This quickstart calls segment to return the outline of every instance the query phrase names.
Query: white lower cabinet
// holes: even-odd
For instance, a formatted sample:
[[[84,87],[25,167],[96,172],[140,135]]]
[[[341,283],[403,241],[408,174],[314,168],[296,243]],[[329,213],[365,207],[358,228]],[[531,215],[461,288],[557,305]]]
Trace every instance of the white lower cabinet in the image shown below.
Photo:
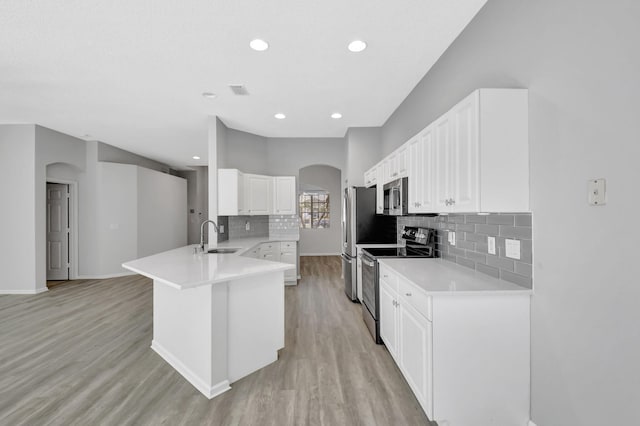
[[[288,263],[296,266],[295,269],[285,271],[284,278],[287,285],[297,285],[297,242],[293,241],[287,241],[279,242],[265,242],[253,248],[244,254],[244,256],[258,259]]]
[[[422,316],[408,304],[399,302],[397,307],[398,317],[398,342],[399,364],[401,369],[404,373],[406,379],[428,417],[433,418],[432,382],[432,323]]]
[[[392,280],[382,280],[383,268],[381,268],[380,291],[380,335],[388,350],[396,362],[423,409],[429,419],[433,419],[433,406],[431,377],[433,377],[432,370],[432,325],[430,321],[416,310],[398,294],[397,287],[389,282],[399,278],[393,276]]]
[[[530,382],[530,295],[480,294],[447,294],[432,296],[385,265],[380,264],[380,333],[383,341],[427,416],[432,421],[452,426],[526,425],[529,420]]]

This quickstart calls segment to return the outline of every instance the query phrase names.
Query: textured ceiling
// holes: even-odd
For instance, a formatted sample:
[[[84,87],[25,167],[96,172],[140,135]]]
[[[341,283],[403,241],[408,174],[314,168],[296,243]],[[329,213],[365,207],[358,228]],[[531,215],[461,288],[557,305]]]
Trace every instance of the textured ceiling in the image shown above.
[[[76,136],[99,140],[175,166],[206,164],[207,115],[218,115],[228,127],[269,137],[342,137],[349,126],[381,126],[487,0],[350,0],[298,1],[290,0],[180,1],[158,0],[60,0],[56,1],[0,0],[0,123],[35,123]],[[256,37],[269,41],[270,47],[265,53],[250,50],[247,43]],[[345,48],[354,39],[366,40],[369,49],[356,55]],[[227,85],[244,83],[250,95],[236,97]],[[219,95],[214,101],[202,97],[200,93],[208,91]],[[341,120],[330,119],[330,114],[337,111],[344,115]],[[273,119],[276,112],[286,113],[286,120]],[[191,156],[200,154],[202,161],[192,161]]]

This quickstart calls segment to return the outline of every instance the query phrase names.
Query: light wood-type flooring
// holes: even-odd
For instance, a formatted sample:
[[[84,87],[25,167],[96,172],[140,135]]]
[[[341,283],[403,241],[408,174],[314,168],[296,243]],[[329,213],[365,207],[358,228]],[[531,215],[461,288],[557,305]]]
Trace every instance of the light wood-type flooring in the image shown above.
[[[101,280],[74,281],[37,295],[0,295],[0,425],[363,425],[427,425],[427,419],[384,346],[375,345],[362,320],[361,306],[348,300],[343,291],[340,257],[303,257],[301,263],[302,279],[297,287],[286,287],[286,345],[276,362],[234,383],[231,390],[209,401],[149,348],[152,338],[152,282],[140,276]]]

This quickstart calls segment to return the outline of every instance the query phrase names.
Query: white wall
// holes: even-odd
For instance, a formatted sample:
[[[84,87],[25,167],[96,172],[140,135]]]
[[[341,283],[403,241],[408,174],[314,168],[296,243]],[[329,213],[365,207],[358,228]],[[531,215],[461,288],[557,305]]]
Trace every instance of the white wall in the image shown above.
[[[330,192],[330,227],[327,229],[300,229],[299,251],[301,255],[339,255],[341,252],[341,203],[342,199],[341,194],[341,171],[334,167],[323,165],[312,165],[300,169],[299,174],[299,185],[301,189],[307,186],[324,189]]]
[[[347,133],[346,138],[347,158],[348,160],[346,178],[348,186],[364,186],[364,172],[372,167],[379,162],[382,156],[381,135],[381,129],[376,127],[362,127],[358,128],[350,128]]]
[[[535,294],[532,300],[532,418],[539,426],[568,425],[640,425],[640,416],[634,402],[640,400],[640,308],[640,289],[635,268],[640,237],[636,216],[640,206],[634,188],[640,177],[639,111],[637,101],[640,97],[640,57],[637,53],[640,36],[640,3],[626,0],[614,2],[493,0],[486,5],[383,126],[384,153],[389,153],[474,89],[481,87],[529,87],[531,203],[533,213],[534,269]],[[608,202],[606,206],[592,207],[587,204],[587,179],[606,177]]]
[[[32,293],[43,289],[43,285],[37,286],[36,271],[36,256],[35,199],[34,195],[35,179],[35,130],[33,125],[0,125],[0,179],[5,189],[5,201],[0,211],[0,221],[3,225],[3,236],[0,240],[0,267],[2,274],[0,281],[0,293]]]
[[[185,179],[144,168],[137,167],[137,203],[138,251],[136,257],[142,257],[179,247],[187,245],[187,183]]]
[[[46,287],[46,194],[47,166],[56,163],[62,163],[80,172],[86,171],[86,141],[79,139],[41,126],[35,125],[35,212],[36,222],[35,226],[36,238],[36,282],[39,287]],[[95,229],[83,229],[84,232],[88,232],[93,238],[89,241],[95,241]],[[78,174],[79,185],[85,186],[84,176]],[[86,252],[87,246],[79,247],[79,252]],[[84,207],[80,211],[85,212]]]
[[[91,250],[95,251],[99,258],[99,268],[93,275],[102,276],[127,272],[120,266],[124,262],[138,258],[138,179],[137,166],[117,163],[99,162],[98,167],[98,213],[97,222],[98,238]]]

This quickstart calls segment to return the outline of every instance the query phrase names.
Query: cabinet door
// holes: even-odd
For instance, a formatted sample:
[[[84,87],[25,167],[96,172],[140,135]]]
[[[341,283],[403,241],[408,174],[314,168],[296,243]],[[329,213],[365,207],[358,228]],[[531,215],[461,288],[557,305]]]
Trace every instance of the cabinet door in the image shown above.
[[[433,419],[432,388],[432,324],[406,303],[401,303],[398,310],[399,323],[398,332],[399,349],[398,347],[400,369],[429,418]]]
[[[434,198],[436,211],[441,212],[446,212],[450,211],[451,188],[451,156],[452,152],[451,133],[451,120],[449,115],[445,115],[436,121],[433,126],[435,134],[434,143]]]
[[[380,335],[392,357],[397,360],[398,348],[397,323],[396,306],[396,294],[385,281],[380,281]]]
[[[296,192],[295,177],[291,176],[274,177],[274,209],[273,213],[283,215],[292,215],[296,214]]]
[[[244,206],[243,193],[243,174],[236,169],[218,169],[218,214],[224,216],[236,216],[243,213],[242,210]]]
[[[452,165],[451,176],[451,211],[479,211],[480,207],[479,198],[479,157],[478,153],[479,145],[478,111],[479,105],[479,92],[477,91],[455,106],[450,114],[453,127],[453,132],[451,142]]]
[[[395,178],[399,178],[408,176],[409,161],[408,156],[409,146],[410,145],[406,144],[399,148],[397,152],[395,161],[396,165],[397,174]]]
[[[283,247],[280,252],[280,262],[287,263],[294,265],[296,265],[297,261],[296,250],[295,248],[285,248]],[[296,281],[297,273],[296,269],[288,270],[284,272],[285,277],[285,281]]]
[[[408,209],[409,213],[428,213],[436,211],[433,196],[434,189],[433,168],[433,127],[429,127],[421,134],[409,142],[408,152],[409,162],[408,174],[409,188],[409,202]]]
[[[384,197],[383,184],[384,176],[383,178],[384,170],[384,166],[381,162],[376,169],[377,174],[376,193],[376,214],[383,214],[384,206]]]
[[[272,200],[271,195],[271,177],[259,175],[246,174],[244,179],[245,183],[245,190],[246,210],[248,215],[267,215],[270,213]]]

